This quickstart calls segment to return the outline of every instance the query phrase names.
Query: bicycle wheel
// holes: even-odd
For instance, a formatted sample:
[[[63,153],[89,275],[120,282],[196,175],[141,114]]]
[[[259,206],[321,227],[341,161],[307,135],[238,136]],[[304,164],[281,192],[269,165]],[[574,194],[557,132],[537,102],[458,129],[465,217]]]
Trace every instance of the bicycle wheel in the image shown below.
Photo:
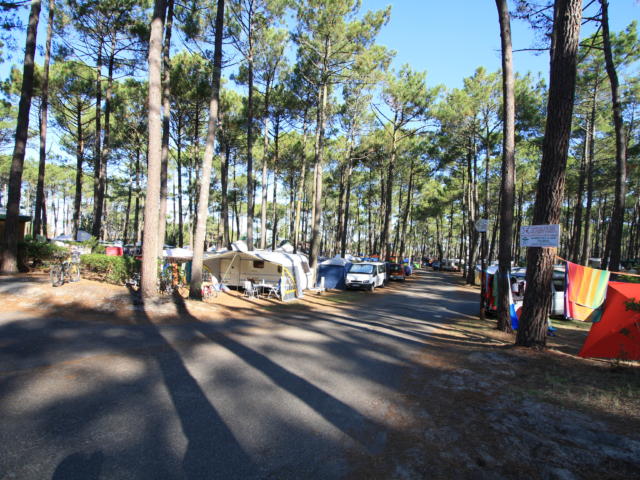
[[[79,265],[74,263],[69,266],[68,270],[68,274],[70,282],[77,282],[81,279],[80,267]]]
[[[63,274],[61,265],[52,265],[50,269],[50,278],[52,286],[55,287],[62,285],[63,281]]]

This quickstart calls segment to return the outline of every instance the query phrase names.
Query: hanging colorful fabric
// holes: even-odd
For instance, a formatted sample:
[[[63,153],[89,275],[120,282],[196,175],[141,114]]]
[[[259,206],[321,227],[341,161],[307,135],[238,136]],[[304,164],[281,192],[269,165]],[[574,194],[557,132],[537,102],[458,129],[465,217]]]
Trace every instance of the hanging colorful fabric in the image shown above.
[[[591,268],[572,263],[567,261],[566,276],[565,305],[565,317],[584,321],[589,320],[595,320],[599,319],[599,312],[597,310],[604,302],[606,295],[610,272]]]

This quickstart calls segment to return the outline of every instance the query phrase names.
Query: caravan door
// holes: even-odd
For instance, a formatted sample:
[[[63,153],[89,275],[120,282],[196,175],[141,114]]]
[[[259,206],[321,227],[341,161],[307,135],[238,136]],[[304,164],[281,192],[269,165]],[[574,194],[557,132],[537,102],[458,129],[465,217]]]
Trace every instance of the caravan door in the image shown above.
[[[220,274],[222,278],[221,283],[228,285],[235,286],[240,286],[240,261],[239,257],[234,257],[231,259],[220,259]]]

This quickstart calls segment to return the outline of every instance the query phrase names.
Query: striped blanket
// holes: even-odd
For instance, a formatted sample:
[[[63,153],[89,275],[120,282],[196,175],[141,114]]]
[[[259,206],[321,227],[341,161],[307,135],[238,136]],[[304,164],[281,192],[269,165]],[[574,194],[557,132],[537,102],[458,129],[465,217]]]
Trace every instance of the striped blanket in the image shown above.
[[[566,275],[565,306],[565,317],[580,320],[595,320],[589,317],[602,305],[605,299],[610,272],[607,271],[594,269],[569,262],[567,262]]]

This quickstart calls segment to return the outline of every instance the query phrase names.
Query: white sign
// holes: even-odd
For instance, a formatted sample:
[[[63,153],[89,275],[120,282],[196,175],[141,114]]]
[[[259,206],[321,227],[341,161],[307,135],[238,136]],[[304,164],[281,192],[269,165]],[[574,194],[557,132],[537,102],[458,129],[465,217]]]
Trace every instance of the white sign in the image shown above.
[[[548,225],[543,225],[521,226],[520,232],[521,247],[558,247],[560,238],[560,224],[550,224]]]
[[[488,224],[489,220],[487,219],[478,219],[475,224],[475,229],[479,232],[486,232],[488,228]]]

